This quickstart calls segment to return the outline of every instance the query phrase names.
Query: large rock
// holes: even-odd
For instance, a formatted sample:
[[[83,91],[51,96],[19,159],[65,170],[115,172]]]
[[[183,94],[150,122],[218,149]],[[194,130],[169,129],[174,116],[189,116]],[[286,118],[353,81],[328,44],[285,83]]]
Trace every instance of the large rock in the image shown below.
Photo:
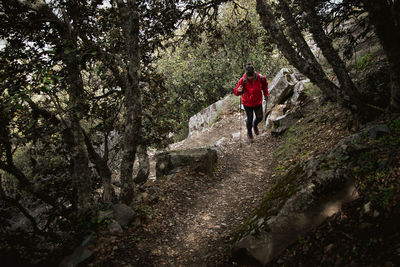
[[[307,98],[306,94],[305,93],[305,81],[300,81],[296,83],[294,87],[292,96],[289,101],[291,105],[292,104],[295,105],[299,102],[300,102],[306,98]]]
[[[294,88],[298,81],[295,74],[294,70],[286,68],[282,68],[274,78],[269,84],[269,91],[270,97],[268,103],[267,109],[266,110],[268,114],[274,106],[278,104],[283,104],[287,98],[291,95]]]
[[[217,154],[216,150],[209,148],[196,148],[194,149],[185,150],[177,151],[170,151],[159,153],[156,157],[156,176],[159,177],[169,174],[180,167],[191,166],[194,170],[206,173],[211,176],[213,172],[213,167],[217,160]]]
[[[268,115],[266,119],[266,124],[267,130],[271,125],[272,127],[272,122],[283,115],[284,114],[283,110],[285,106],[286,105],[277,105],[273,107],[271,111]]]
[[[296,112],[296,108],[308,99],[307,95],[305,92],[305,83],[310,82],[305,77],[294,69],[282,68],[269,85],[270,98],[266,107],[263,102],[265,112],[267,117],[266,120],[266,128],[268,129],[275,122],[273,133],[282,133],[296,121],[295,118],[299,116],[290,113]]]
[[[199,131],[205,128],[207,128],[216,117],[218,113],[218,111],[231,101],[231,95],[229,95],[224,98],[209,106],[193,116],[189,119],[189,132],[188,137],[192,136],[195,131]]]
[[[123,230],[121,226],[118,222],[113,220],[113,221],[110,222],[107,227],[111,234],[118,234],[123,233]]]
[[[385,124],[378,124],[380,125],[375,125],[368,129],[370,139],[371,139],[375,140],[380,138],[381,137],[390,133],[390,131],[389,127]]]
[[[276,135],[282,134],[283,133],[297,122],[299,118],[299,114],[293,112],[281,116],[273,120],[272,121],[272,125],[271,134]]]
[[[116,204],[114,205],[113,206],[113,216],[116,221],[122,226],[126,226],[130,224],[133,220],[135,217],[135,213],[132,208],[131,208],[125,204]]]
[[[337,212],[344,203],[351,201],[358,197],[353,181],[346,174],[346,170],[335,167],[330,168],[325,163],[333,159],[347,159],[350,154],[365,148],[356,144],[361,135],[354,135],[340,141],[328,156],[318,159],[312,159],[301,166],[297,165],[288,172],[268,194],[256,212],[242,228],[238,235],[234,247],[234,255],[238,257],[251,257],[263,265],[267,264],[274,258],[306,232],[321,223],[328,217]]]
[[[302,102],[302,104],[298,103],[295,107],[288,111],[283,115],[276,117],[272,116],[268,118],[269,122],[272,127],[271,130],[271,134],[278,135],[283,133],[292,126],[296,124],[299,119],[305,116],[314,110],[318,104],[318,99],[303,98],[303,100],[307,99],[309,101]],[[279,109],[284,109],[288,107],[285,105],[278,105]],[[274,110],[270,113],[273,114]]]
[[[95,243],[96,239],[94,236],[89,236],[83,241],[81,245],[74,250],[72,254],[63,259],[64,260],[60,263],[59,267],[73,267],[78,266],[78,264],[84,261],[90,257],[92,256],[93,252],[88,248],[90,245]]]

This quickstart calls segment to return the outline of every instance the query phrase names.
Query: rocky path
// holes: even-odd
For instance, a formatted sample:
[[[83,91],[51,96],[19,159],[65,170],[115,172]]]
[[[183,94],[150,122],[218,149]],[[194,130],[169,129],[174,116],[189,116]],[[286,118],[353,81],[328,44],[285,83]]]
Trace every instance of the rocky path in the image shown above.
[[[218,167],[212,177],[192,172],[188,170],[179,173],[165,181],[160,183],[161,201],[154,205],[150,219],[138,226],[130,228],[124,236],[111,241],[103,249],[99,251],[97,260],[88,265],[95,266],[229,266],[233,264],[230,258],[230,250],[231,240],[235,231],[263,198],[266,191],[274,183],[271,174],[275,164],[274,159],[274,151],[278,144],[276,139],[265,134],[256,138],[256,143],[248,144],[243,140],[241,145],[238,139],[232,138],[218,148]],[[229,121],[223,127],[216,126],[215,129],[225,129],[224,136],[228,129],[235,129],[235,120]],[[205,143],[210,139],[209,134],[215,137],[219,133],[211,131],[201,137]],[[198,137],[192,144],[197,144],[202,142]],[[185,148],[189,147],[191,143],[186,141]],[[244,129],[241,137],[244,139]]]

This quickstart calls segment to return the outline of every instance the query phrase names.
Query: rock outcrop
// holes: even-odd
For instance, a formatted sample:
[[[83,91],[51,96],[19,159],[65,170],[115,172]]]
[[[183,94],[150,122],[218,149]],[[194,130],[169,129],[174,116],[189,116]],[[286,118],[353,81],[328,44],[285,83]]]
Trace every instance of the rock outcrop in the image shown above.
[[[250,257],[265,265],[292,243],[296,242],[301,235],[308,230],[318,225],[328,217],[337,212],[344,203],[354,200],[358,195],[352,179],[348,177],[344,162],[350,155],[366,149],[364,146],[360,146],[357,141],[361,139],[361,134],[356,134],[341,140],[329,154],[319,159],[314,159],[294,167],[270,190],[257,211],[239,231],[234,247],[234,254],[238,257]],[[337,166],[331,169],[326,163],[333,160],[337,162]],[[369,131],[376,128],[372,127]]]
[[[212,176],[214,165],[217,160],[217,154],[216,150],[209,148],[196,148],[192,149],[179,151],[170,151],[162,152],[156,155],[156,174],[157,178],[163,176],[168,175],[172,173],[182,167],[188,166],[199,172],[202,172]]]
[[[229,95],[224,98],[209,106],[193,116],[189,119],[189,132],[188,137],[192,136],[194,132],[199,131],[210,126],[212,122],[217,116],[219,110],[231,102],[231,95]]]
[[[264,101],[264,107],[266,118],[266,123],[267,129],[270,128],[273,134],[280,134],[284,132],[295,123],[301,116],[295,112],[297,112],[297,107],[307,102],[308,98],[305,92],[305,83],[309,82],[309,80],[305,80],[301,74],[292,69],[286,68],[282,68],[271,82],[269,86],[270,98],[267,104]]]
[[[130,224],[133,220],[135,217],[135,213],[132,208],[131,208],[125,204],[116,204],[114,205],[113,206],[113,216],[118,223],[122,226],[126,226]]]

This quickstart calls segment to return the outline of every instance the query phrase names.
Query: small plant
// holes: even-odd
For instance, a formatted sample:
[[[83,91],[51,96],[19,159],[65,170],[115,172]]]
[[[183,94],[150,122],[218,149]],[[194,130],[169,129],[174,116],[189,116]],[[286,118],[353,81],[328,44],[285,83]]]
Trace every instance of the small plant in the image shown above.
[[[373,59],[372,54],[367,54],[358,59],[357,64],[357,69],[360,70],[364,70],[368,67],[373,63]]]
[[[154,216],[155,214],[154,210],[149,206],[147,205],[140,205],[138,208],[141,214],[143,214],[145,216],[149,215],[150,216]]]
[[[308,96],[313,97],[318,97],[322,95],[322,93],[319,87],[310,82],[305,84],[305,92]]]
[[[103,227],[108,226],[111,222],[111,218],[106,216],[106,217],[101,218],[97,218],[97,221],[96,218],[92,219],[92,224],[95,225],[100,226],[98,227]]]

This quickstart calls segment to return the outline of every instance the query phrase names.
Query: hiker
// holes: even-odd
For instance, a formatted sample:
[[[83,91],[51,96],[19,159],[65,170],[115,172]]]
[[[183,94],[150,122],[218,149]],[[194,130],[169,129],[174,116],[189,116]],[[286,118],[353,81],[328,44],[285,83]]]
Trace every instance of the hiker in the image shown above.
[[[262,110],[263,94],[265,100],[268,101],[269,96],[268,87],[268,83],[265,77],[260,74],[254,71],[254,67],[251,63],[247,63],[245,67],[245,72],[243,76],[239,81],[234,89],[234,94],[237,96],[241,95],[241,102],[244,107],[246,113],[247,121],[246,119],[247,134],[249,142],[253,143],[254,139],[252,129],[254,129],[254,133],[259,136],[258,124],[262,121],[263,117],[263,108]],[[255,118],[253,121],[253,115],[255,112]]]

